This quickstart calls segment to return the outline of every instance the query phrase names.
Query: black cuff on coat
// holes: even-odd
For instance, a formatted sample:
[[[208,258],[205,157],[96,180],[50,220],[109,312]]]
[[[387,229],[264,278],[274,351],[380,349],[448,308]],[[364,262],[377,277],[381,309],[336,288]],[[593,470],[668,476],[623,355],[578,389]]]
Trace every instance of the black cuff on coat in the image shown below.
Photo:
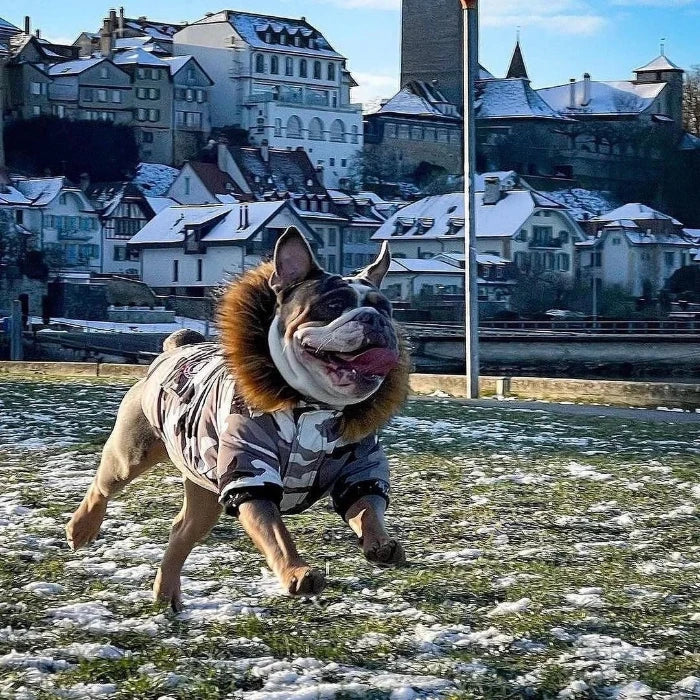
[[[344,519],[349,508],[361,498],[367,496],[374,495],[382,497],[389,506],[389,483],[379,480],[369,480],[352,484],[339,494],[333,496],[333,504],[336,511]]]
[[[262,486],[255,486],[232,491],[227,494],[224,504],[226,514],[235,517],[239,517],[239,509],[242,504],[249,501],[258,500],[264,500],[273,502],[279,509],[283,495],[283,488],[274,484],[266,484]]]

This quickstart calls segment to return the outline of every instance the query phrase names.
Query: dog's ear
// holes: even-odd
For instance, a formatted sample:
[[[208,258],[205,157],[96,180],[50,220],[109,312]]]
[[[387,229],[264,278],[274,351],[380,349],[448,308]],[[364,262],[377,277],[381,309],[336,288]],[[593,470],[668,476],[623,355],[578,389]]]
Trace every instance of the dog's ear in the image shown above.
[[[308,278],[312,272],[320,270],[309,245],[305,238],[297,228],[291,226],[279,238],[276,245],[273,259],[274,271],[269,280],[270,286],[276,294],[283,290]]]
[[[366,279],[379,289],[389,269],[391,262],[391,257],[388,242],[384,241],[380,252],[376,260],[358,274],[358,277]]]

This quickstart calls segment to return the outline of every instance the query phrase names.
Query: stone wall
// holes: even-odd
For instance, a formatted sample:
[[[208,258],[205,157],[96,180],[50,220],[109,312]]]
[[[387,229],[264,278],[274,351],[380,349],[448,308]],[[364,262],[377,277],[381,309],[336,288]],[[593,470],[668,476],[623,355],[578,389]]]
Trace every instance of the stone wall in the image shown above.
[[[15,299],[18,299],[20,294],[26,293],[29,297],[29,311],[30,315],[41,317],[42,311],[42,297],[47,294],[47,283],[42,281],[22,277],[15,280],[0,279],[0,316],[5,316],[10,315],[12,303]]]

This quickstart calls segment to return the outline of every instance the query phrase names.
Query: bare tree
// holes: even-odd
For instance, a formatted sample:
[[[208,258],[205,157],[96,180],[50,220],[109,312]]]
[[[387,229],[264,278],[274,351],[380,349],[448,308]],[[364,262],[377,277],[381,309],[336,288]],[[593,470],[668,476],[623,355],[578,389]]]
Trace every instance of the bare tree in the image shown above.
[[[700,137],[700,65],[695,65],[686,75],[683,92],[683,123],[685,130],[695,135]]]

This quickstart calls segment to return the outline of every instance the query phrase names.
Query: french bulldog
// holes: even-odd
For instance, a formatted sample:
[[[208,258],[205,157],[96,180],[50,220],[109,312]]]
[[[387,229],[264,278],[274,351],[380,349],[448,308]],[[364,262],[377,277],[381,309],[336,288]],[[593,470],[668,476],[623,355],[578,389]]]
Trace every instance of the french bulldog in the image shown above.
[[[163,353],[152,363],[147,375],[127,392],[103,451],[95,479],[65,529],[69,546],[75,550],[96,540],[110,498],[157,463],[170,458],[184,476],[185,502],[172,527],[168,545],[154,582],[154,596],[181,610],[180,573],[195,544],[205,538],[223,511],[237,518],[285,589],[291,595],[315,595],[325,587],[324,575],[301,558],[281,516],[303,511],[328,494],[335,509],[355,533],[366,558],[379,565],[402,564],[406,558],[401,544],[387,533],[384,520],[389,488],[389,467],[377,438],[377,430],[398,411],[407,396],[409,356],[392,317],[391,305],[379,288],[391,262],[386,243],[376,261],[353,277],[343,277],[322,271],[302,233],[291,227],[278,240],[272,261],[247,272],[225,290],[219,309],[220,341],[212,344],[193,331],[179,331],[165,340]]]

